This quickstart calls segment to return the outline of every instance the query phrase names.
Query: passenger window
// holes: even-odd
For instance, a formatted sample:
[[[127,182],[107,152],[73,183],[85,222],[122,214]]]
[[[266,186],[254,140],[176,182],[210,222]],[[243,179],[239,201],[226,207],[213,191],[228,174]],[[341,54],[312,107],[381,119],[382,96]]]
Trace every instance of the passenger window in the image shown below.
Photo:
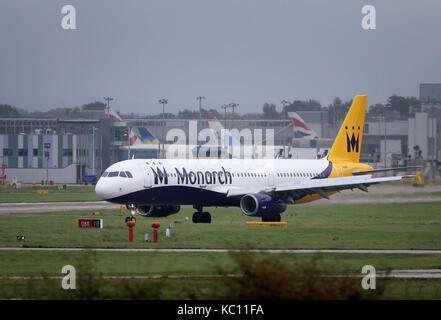
[[[125,172],[128,178],[133,178],[132,174],[128,171]]]
[[[116,171],[114,172],[110,172],[108,175],[108,177],[117,177],[119,173],[120,172]]]
[[[126,178],[127,177],[124,171],[121,171],[119,174],[120,177],[125,177]]]

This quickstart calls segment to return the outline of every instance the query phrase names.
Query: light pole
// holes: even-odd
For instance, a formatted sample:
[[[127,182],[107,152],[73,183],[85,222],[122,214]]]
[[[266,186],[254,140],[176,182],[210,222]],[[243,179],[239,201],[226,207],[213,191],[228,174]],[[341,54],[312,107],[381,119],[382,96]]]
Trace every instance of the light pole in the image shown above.
[[[226,120],[227,108],[230,106],[228,105],[222,105],[221,108],[224,109],[224,126],[226,129]]]
[[[204,96],[199,96],[195,98],[198,100],[199,100],[199,119],[202,119],[202,100],[207,98]]]
[[[229,105],[227,105],[233,109],[232,112],[234,115],[234,109],[240,105],[237,103],[233,103],[235,102],[231,103]]]
[[[234,109],[240,105],[237,103],[233,103],[235,102],[231,103],[228,105],[231,109],[232,107],[232,115],[231,120],[232,118],[231,123],[231,128],[233,127],[234,115]]]
[[[46,149],[45,153],[46,161],[46,183],[47,185],[49,181],[48,177],[49,165],[50,153],[49,151],[51,147],[51,143],[45,143],[44,146],[45,150]]]
[[[130,158],[130,136],[131,128],[127,123],[127,136],[128,146],[127,144],[128,148],[128,161]]]
[[[387,153],[386,144],[387,140],[385,139],[387,139],[386,132],[386,108],[384,108],[384,115],[383,113],[384,119],[384,168],[386,168],[386,159]]]
[[[433,103],[431,107],[432,119],[432,139],[433,143],[432,160],[432,164],[431,168],[432,178],[434,181],[435,177],[436,166],[437,154],[437,139],[436,141],[437,133],[437,122],[434,116],[434,106]]]
[[[98,128],[94,127],[92,127],[92,174],[95,175],[95,130],[98,130]]]
[[[283,106],[283,110],[282,111],[284,116],[284,120],[282,134],[283,152],[283,158],[285,158],[286,157],[285,152],[285,130],[287,114],[286,110],[286,106],[292,103],[284,99],[281,102]]]
[[[164,122],[163,124],[162,135],[162,152],[164,156],[165,154],[165,104],[169,103],[168,102],[168,100],[164,98],[158,100],[159,103],[162,104],[163,111],[162,114],[162,118]]]
[[[165,119],[165,104],[169,103],[168,102],[168,100],[166,99],[160,99],[157,101],[161,104],[162,104],[163,109],[162,114],[162,118]]]
[[[107,101],[107,108],[109,112],[110,106],[110,101],[113,101],[114,99],[110,97],[104,97],[104,100]]]

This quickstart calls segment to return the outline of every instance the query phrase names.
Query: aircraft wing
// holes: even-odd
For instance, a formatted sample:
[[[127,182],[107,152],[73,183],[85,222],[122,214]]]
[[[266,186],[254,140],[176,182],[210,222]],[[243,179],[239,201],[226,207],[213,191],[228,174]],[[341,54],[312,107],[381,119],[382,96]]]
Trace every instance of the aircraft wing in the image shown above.
[[[395,171],[405,171],[411,169],[420,169],[423,167],[419,166],[409,166],[405,167],[387,168],[369,170],[361,171],[355,171],[351,173],[354,175],[358,175],[371,174],[380,172]]]
[[[227,192],[228,197],[240,196],[251,193],[266,193],[270,194],[273,193],[281,195],[310,194],[318,194],[325,198],[329,198],[327,192],[332,192],[357,188],[366,191],[368,186],[382,182],[402,180],[403,176],[372,178],[372,175],[361,175],[359,176],[355,176],[321,179],[313,179],[281,184],[273,187],[258,191],[252,188],[229,189]],[[409,178],[409,176],[405,176],[404,178]]]

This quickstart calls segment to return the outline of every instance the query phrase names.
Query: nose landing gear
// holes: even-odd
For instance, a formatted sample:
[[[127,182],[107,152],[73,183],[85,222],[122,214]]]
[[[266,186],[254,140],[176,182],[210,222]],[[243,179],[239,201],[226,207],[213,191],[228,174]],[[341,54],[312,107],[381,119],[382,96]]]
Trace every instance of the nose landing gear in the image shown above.
[[[195,223],[211,223],[211,216],[209,212],[203,212],[203,207],[201,206],[194,206],[194,208],[198,211],[194,213],[192,217],[192,222]]]

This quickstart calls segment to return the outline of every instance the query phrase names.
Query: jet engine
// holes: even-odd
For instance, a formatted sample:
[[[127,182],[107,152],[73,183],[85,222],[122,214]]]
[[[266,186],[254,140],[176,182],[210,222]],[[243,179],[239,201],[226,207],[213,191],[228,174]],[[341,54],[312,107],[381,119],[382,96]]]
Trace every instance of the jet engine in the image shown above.
[[[247,194],[241,198],[240,207],[243,213],[249,216],[258,217],[263,217],[261,218],[276,216],[285,211],[287,206],[285,203],[278,199],[266,194]]]
[[[178,213],[180,209],[180,205],[144,205],[146,206],[142,206],[136,207],[136,211],[142,216],[147,217],[163,217]]]

